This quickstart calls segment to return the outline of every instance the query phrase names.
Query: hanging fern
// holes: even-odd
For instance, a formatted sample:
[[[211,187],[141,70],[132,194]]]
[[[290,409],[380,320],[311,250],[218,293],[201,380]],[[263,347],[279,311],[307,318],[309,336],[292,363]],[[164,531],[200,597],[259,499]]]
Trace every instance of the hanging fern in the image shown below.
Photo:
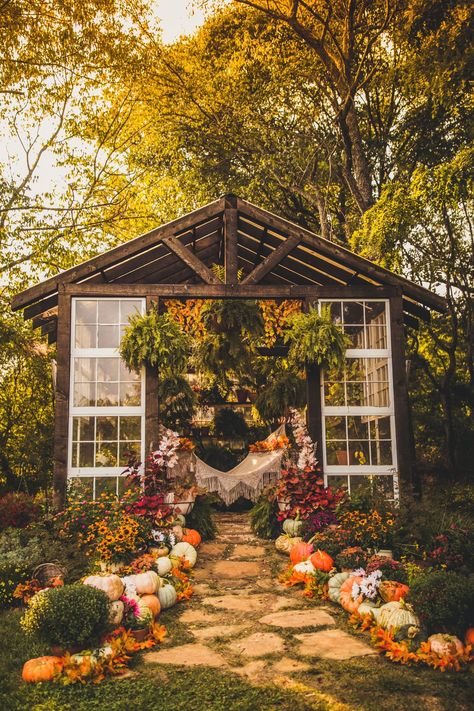
[[[289,344],[288,360],[292,365],[301,370],[308,365],[316,364],[325,369],[337,368],[344,362],[346,349],[350,346],[350,340],[344,333],[341,327],[332,322],[328,306],[323,308],[320,315],[316,309],[311,307],[308,312],[295,314],[291,321],[291,327],[284,337],[285,343]]]
[[[255,402],[255,406],[261,418],[264,422],[271,423],[277,420],[286,414],[290,407],[301,408],[306,404],[306,384],[304,380],[293,373],[288,371],[283,371],[275,377],[271,383],[260,392]]]
[[[121,342],[120,353],[122,359],[131,370],[139,371],[144,364],[154,368],[158,368],[163,375],[176,375],[185,371],[191,348],[190,338],[168,314],[159,315],[156,309],[151,309],[148,313],[141,315],[135,315],[130,318],[129,323]]]

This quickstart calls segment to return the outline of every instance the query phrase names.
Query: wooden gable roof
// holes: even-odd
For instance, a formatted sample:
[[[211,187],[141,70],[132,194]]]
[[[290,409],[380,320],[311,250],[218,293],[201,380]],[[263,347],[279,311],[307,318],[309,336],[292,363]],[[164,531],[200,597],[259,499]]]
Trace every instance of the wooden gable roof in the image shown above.
[[[298,287],[347,287],[347,296],[361,287],[392,286],[401,290],[405,320],[410,325],[417,325],[416,319],[430,320],[430,309],[445,311],[445,302],[442,297],[370,261],[291,222],[234,195],[227,195],[196,210],[107,251],[25,290],[14,297],[12,304],[14,311],[23,308],[25,318],[33,318],[34,325],[50,335],[50,340],[55,340],[55,315],[60,285],[153,284],[190,284],[237,285],[237,272],[243,273],[239,285],[248,287],[249,296],[253,285],[268,286],[268,297],[273,297],[276,291],[271,285]],[[223,264],[225,276],[223,283],[211,270],[213,264]]]

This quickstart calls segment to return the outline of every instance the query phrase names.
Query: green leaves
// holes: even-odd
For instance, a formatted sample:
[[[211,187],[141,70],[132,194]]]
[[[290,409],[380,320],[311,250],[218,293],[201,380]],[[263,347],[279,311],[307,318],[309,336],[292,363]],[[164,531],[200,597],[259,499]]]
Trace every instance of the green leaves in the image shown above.
[[[120,349],[120,355],[129,368],[138,371],[145,365],[159,369],[160,373],[165,375],[175,375],[185,371],[190,353],[191,347],[190,338],[168,314],[159,315],[155,308],[144,315],[138,315],[130,317],[130,325],[123,336]]]
[[[291,320],[292,327],[284,336],[285,343],[289,344],[288,361],[297,368],[302,369],[309,365],[315,364],[324,369],[337,368],[344,361],[346,349],[350,346],[350,341],[341,328],[332,322],[328,308],[324,306],[320,315],[315,308],[311,307],[307,313],[296,313]]]

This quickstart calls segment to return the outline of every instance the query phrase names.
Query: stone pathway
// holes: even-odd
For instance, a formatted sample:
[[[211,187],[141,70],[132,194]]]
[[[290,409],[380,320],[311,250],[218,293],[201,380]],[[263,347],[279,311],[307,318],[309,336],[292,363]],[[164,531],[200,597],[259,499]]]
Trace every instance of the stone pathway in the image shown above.
[[[180,615],[179,620],[194,638],[194,642],[180,644],[171,638],[161,649],[144,654],[144,662],[171,665],[201,665],[229,670],[244,676],[257,683],[267,683],[273,679],[291,678],[293,674],[308,671],[317,658],[337,660],[376,654],[373,648],[339,628],[333,615],[334,608],[314,604],[280,585],[276,579],[276,570],[283,567],[285,558],[276,553],[273,542],[262,541],[252,534],[247,514],[226,513],[217,515],[218,537],[216,541],[201,544],[198,554],[198,565],[194,577],[195,593]]]

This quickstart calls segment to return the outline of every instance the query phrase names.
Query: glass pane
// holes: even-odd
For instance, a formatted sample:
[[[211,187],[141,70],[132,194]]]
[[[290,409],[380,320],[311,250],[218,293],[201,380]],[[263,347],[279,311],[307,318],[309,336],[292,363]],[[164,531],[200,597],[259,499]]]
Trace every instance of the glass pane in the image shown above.
[[[367,417],[361,416],[348,416],[347,420],[348,422],[348,438],[351,439],[364,440],[369,438],[368,430],[368,426]]]
[[[120,358],[97,358],[97,380],[104,382],[114,381],[118,381],[119,377],[119,368]]]
[[[346,422],[345,417],[339,416],[329,417],[328,415],[325,419],[326,433],[326,439],[331,440],[335,439],[340,440],[346,438]]]
[[[370,464],[369,445],[369,441],[349,441],[349,463],[352,465],[357,465],[364,466]]]
[[[118,442],[102,442],[101,444],[97,443],[96,448],[95,466],[117,466],[117,462]]]
[[[101,325],[98,330],[98,348],[119,348],[119,329],[118,325],[114,326],[107,325],[103,326]]]
[[[124,362],[120,359],[119,372],[119,376],[121,381],[139,381],[141,376],[140,377],[140,373],[136,373],[134,370],[130,370]]]
[[[116,494],[117,484],[117,477],[112,476],[110,477],[95,477],[95,499],[99,498],[102,493]]]
[[[367,385],[367,404],[371,407],[387,407],[390,405],[389,390],[389,386],[388,382],[369,382]]]
[[[119,301],[110,300],[99,300],[98,305],[98,324],[119,324]]]
[[[79,466],[78,461],[79,463],[79,444],[75,441],[72,445],[72,459],[71,466],[73,467],[77,467]]]
[[[120,440],[141,440],[141,416],[136,416],[134,417],[120,417]]]
[[[345,406],[345,394],[344,383],[324,382],[324,392],[325,404],[328,406]]]
[[[75,332],[75,348],[96,348],[96,324],[92,325],[76,325]]]
[[[95,398],[96,392],[96,388],[95,383],[79,383],[74,386],[73,404],[77,407],[94,407],[96,402]]]
[[[390,417],[375,417],[371,419],[369,423],[370,429],[370,437],[372,440],[381,439],[391,439],[391,434]]]
[[[366,328],[366,347],[369,349],[387,349],[387,341],[386,326],[370,326]]]
[[[366,376],[366,359],[362,358],[346,358],[345,376],[347,381],[361,381],[365,380]]]
[[[130,463],[138,461],[140,458],[140,442],[119,442],[119,465],[124,467],[129,465]]]
[[[347,394],[347,406],[363,406],[366,404],[364,392],[364,383],[360,382],[349,382],[346,384]]]
[[[376,491],[382,493],[388,498],[393,498],[394,494],[393,479],[392,475],[373,476],[373,482],[373,486]]]
[[[380,302],[365,302],[366,324],[374,323],[379,325],[386,323],[386,303],[382,301]]]
[[[98,416],[97,419],[97,433],[96,437],[99,442],[105,440],[118,440],[118,417],[108,416]]]
[[[365,491],[372,488],[372,483],[373,475],[355,475],[350,477],[350,488],[351,494],[357,494],[361,489]]]
[[[140,406],[141,402],[141,383],[120,383],[120,406],[126,406],[131,407]]]
[[[132,315],[141,313],[142,304],[140,300],[133,300],[129,301],[120,301],[120,322],[123,324],[128,324],[129,318]]]
[[[94,417],[73,417],[73,441],[83,441],[87,440],[92,441],[94,440]]]
[[[348,476],[333,476],[331,475],[327,477],[327,485],[334,490],[341,488],[348,488]]]
[[[136,490],[139,484],[131,482],[128,477],[124,476],[118,476],[118,494],[121,498],[126,491],[132,490],[132,491]]]
[[[363,306],[362,302],[344,302],[343,307],[343,319],[345,324],[364,324],[363,311]]]
[[[338,323],[342,323],[342,306],[341,302],[325,302],[321,305],[324,307],[329,307],[329,309],[333,322]]]
[[[343,465],[347,466],[349,462],[348,458],[347,449],[347,445],[346,441],[331,441],[326,443],[327,465]]]
[[[364,331],[364,327],[357,325],[351,325],[349,326],[344,326],[344,331],[346,335],[350,338],[350,343],[349,348],[360,349],[365,349]]]
[[[119,383],[105,383],[97,382],[97,406],[102,407],[110,407],[118,405],[118,397]]]
[[[96,359],[92,358],[75,358],[74,361],[74,379],[76,383],[81,382],[95,382],[95,367]]]
[[[94,481],[93,477],[73,477],[69,480],[71,487],[72,491],[79,493],[80,491],[81,498],[92,499],[93,495],[93,485]]]
[[[371,445],[372,465],[392,465],[392,449],[390,440],[379,440],[377,441],[372,441]]]
[[[94,442],[82,442],[77,445],[78,449],[78,462],[77,466],[82,467],[90,467],[94,466]]]
[[[97,324],[97,300],[77,300],[76,303],[76,324]]]

